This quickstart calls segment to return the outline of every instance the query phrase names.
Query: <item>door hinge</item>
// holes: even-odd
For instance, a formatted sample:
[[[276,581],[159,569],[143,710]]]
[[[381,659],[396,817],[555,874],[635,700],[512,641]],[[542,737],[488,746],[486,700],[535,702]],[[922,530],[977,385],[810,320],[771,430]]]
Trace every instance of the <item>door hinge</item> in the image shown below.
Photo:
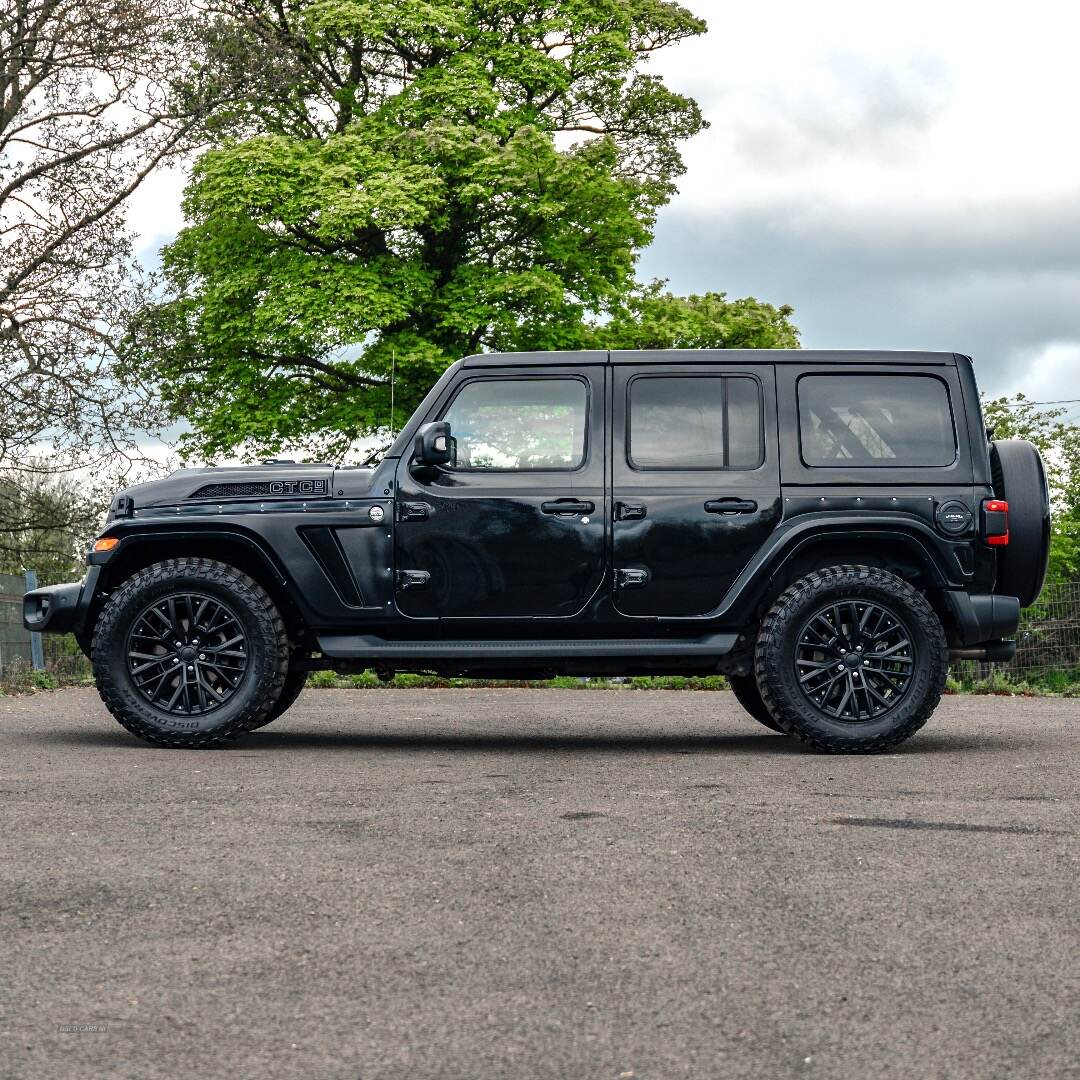
[[[424,520],[429,518],[431,509],[428,504],[421,502],[402,502],[398,504],[398,521],[402,522]]]
[[[630,520],[640,520],[646,518],[647,514],[647,507],[643,504],[637,504],[618,502],[615,505],[615,520],[619,521]]]
[[[414,590],[426,588],[430,582],[430,573],[422,570],[401,570],[396,573],[395,578],[396,587],[400,591]]]
[[[648,569],[626,568],[615,569],[614,578],[615,589],[626,589],[641,588],[647,585],[650,576]]]

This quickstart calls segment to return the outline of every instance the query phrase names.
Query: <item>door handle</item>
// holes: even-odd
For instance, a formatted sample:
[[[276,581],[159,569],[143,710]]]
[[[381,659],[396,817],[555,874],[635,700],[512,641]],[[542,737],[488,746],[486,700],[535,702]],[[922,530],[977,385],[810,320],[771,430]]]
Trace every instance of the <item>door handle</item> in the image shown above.
[[[430,575],[429,571],[413,570],[401,570],[396,573],[395,578],[396,587],[402,591],[427,588],[430,582]]]
[[[398,503],[399,511],[399,520],[405,522],[412,521],[425,520],[429,518],[431,507],[427,504],[422,502],[416,503],[408,502]]]
[[[615,505],[615,518],[617,521],[632,520],[640,520],[646,518],[647,514],[647,508],[645,504],[637,504],[618,502]]]
[[[650,575],[648,569],[630,568],[620,568],[615,570],[614,583],[616,589],[632,589],[645,587],[649,583]]]
[[[704,509],[706,513],[729,514],[741,514],[752,513],[757,510],[757,502],[750,500],[742,500],[730,497],[713,500],[705,502]]]
[[[570,498],[541,502],[541,511],[546,514],[591,514],[595,508],[594,502],[588,501],[581,501]]]

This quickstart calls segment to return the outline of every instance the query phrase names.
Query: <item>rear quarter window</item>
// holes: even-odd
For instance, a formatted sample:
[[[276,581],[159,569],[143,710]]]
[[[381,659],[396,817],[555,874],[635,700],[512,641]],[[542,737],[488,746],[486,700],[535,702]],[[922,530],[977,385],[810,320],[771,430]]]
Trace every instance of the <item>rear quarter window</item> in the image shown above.
[[[830,374],[802,376],[798,383],[798,396],[801,454],[805,464],[812,467],[862,466],[873,467],[939,467],[952,465],[956,458],[956,438],[948,389],[942,379],[927,375]]]

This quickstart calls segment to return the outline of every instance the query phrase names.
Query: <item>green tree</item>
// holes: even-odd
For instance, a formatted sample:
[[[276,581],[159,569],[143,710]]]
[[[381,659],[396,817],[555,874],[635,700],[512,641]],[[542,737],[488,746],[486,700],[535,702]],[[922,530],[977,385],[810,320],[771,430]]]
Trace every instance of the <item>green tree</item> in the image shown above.
[[[400,425],[449,362],[475,351],[579,347],[600,342],[794,343],[787,310],[711,295],[677,300],[655,287],[635,291],[635,260],[683,169],[678,144],[704,127],[697,105],[643,69],[650,54],[704,31],[704,23],[672,0],[303,0],[225,0],[199,78],[249,82],[246,101],[215,119],[215,146],[198,161],[185,195],[187,226],[162,255],[169,294],[144,312],[131,331],[130,356],[136,368],[160,377],[167,406],[194,427],[185,449],[209,456],[242,448],[272,452],[291,444],[340,455],[356,437]]]
[[[1052,514],[1051,549],[1048,581],[1077,580],[1080,576],[1080,425],[1066,421],[1067,410],[1041,408],[1021,394],[1015,397],[984,400],[983,405],[987,425],[998,439],[1026,439],[1038,447],[1044,459],[1051,494]]]
[[[613,310],[610,320],[594,327],[594,341],[597,347],[615,349],[723,348],[798,348],[798,331],[790,320],[793,310],[788,304],[777,307],[750,297],[728,301],[724,292],[680,297],[665,290],[666,281],[655,281],[649,285],[635,289]]]

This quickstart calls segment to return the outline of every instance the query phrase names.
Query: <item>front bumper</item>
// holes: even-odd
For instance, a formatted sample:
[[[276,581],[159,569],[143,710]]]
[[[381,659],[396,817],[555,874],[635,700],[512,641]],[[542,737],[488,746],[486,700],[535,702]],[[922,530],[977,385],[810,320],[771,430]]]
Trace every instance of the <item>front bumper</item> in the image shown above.
[[[29,632],[56,633],[78,632],[83,629],[100,572],[99,567],[91,567],[82,582],[67,583],[40,588],[26,593],[23,598],[23,625]]]

